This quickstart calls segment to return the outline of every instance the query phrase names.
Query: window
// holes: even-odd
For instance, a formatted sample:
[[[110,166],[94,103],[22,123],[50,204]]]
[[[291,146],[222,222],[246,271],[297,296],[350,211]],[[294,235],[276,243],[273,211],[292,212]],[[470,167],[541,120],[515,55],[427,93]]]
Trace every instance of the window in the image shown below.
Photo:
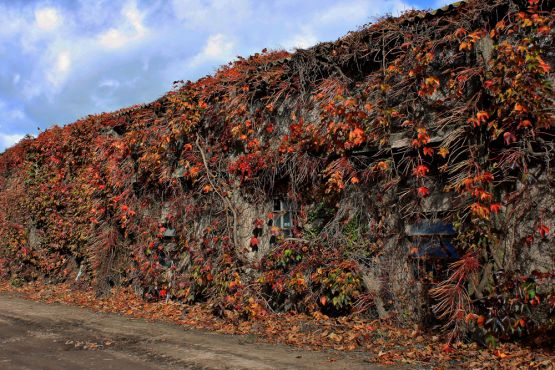
[[[437,222],[426,221],[408,226],[405,231],[410,238],[413,245],[411,249],[411,257],[418,258],[437,258],[458,259],[459,255],[451,242],[456,234],[456,231],[451,223]]]
[[[291,202],[284,201],[279,199],[275,199],[273,206],[273,226],[280,228],[283,233],[285,237],[291,237],[292,233],[294,218]]]

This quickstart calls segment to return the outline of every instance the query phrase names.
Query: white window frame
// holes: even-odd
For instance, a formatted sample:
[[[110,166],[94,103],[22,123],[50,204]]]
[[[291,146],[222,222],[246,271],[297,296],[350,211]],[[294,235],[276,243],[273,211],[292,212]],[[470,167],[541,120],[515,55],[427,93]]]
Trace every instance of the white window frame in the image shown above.
[[[294,225],[294,214],[293,207],[291,202],[280,199],[274,199],[272,206],[273,222],[273,226],[280,228],[284,235],[288,237],[292,237],[292,232]],[[288,217],[289,221],[288,224],[285,222]]]

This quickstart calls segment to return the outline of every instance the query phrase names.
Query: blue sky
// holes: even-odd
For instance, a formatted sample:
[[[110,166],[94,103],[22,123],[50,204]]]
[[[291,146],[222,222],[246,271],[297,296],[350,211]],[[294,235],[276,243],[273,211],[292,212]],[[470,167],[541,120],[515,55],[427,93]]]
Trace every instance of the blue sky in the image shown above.
[[[446,0],[115,0],[20,0],[0,0],[0,152],[27,134],[36,135],[39,127],[44,130],[54,124],[63,125],[90,114],[105,112],[138,103],[152,101],[170,90],[174,80],[193,80],[215,71],[218,66],[232,60],[238,55],[247,56],[266,48],[273,49],[284,48],[289,50],[309,47],[321,41],[333,40],[385,14],[397,15],[404,10],[436,8],[450,2]]]

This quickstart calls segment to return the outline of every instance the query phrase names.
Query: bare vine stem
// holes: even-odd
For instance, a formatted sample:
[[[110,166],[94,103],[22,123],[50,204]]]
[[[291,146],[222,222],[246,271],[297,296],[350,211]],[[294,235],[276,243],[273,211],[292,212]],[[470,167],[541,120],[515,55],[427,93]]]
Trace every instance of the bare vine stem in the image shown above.
[[[237,224],[237,212],[233,206],[229,198],[225,197],[216,185],[214,181],[215,177],[209,168],[205,153],[200,143],[200,137],[197,133],[197,137],[195,143],[201,155],[202,160],[207,174],[207,178],[210,184],[216,193],[222,200],[226,206],[231,212],[233,216],[233,242],[236,248],[238,247]]]

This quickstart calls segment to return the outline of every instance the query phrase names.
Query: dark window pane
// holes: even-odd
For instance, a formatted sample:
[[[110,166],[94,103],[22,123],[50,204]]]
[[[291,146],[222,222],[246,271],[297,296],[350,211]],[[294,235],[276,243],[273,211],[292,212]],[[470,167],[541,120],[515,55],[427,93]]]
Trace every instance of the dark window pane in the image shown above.
[[[283,228],[290,228],[292,227],[291,222],[291,212],[286,212],[283,216]]]

